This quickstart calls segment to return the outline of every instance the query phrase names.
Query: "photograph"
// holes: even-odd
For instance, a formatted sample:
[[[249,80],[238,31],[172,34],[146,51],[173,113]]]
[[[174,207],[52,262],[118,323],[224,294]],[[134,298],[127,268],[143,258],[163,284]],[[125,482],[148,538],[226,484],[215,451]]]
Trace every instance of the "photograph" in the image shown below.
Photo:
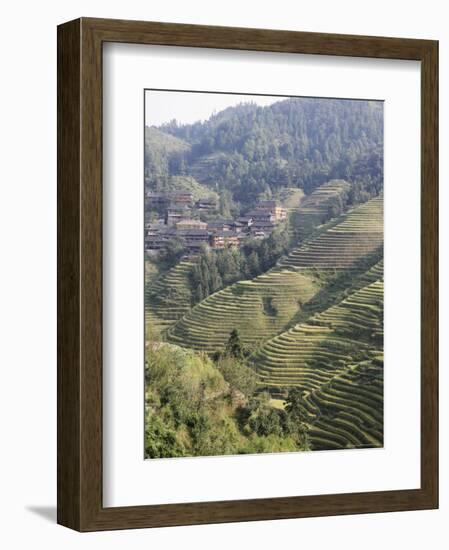
[[[145,90],[144,152],[145,364],[145,454],[146,459],[371,448],[383,447],[383,102],[359,99],[274,96],[166,90]]]

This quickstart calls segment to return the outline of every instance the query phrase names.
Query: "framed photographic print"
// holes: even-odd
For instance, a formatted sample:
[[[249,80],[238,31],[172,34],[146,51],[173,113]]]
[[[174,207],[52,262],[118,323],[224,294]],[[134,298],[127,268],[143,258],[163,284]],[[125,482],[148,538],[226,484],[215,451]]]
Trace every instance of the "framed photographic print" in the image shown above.
[[[436,508],[438,504],[437,252],[438,206],[438,43],[433,41],[81,18],[58,27],[58,523],[81,531],[228,522]]]

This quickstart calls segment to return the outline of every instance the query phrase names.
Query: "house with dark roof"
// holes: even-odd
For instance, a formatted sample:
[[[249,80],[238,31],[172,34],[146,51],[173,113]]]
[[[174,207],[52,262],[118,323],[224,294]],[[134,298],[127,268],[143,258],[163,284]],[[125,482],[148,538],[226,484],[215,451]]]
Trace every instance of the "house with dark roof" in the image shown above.
[[[235,225],[235,224],[234,220],[230,219],[224,219],[222,220],[213,220],[208,222],[207,226],[208,230],[212,232],[221,231],[229,231],[234,229]]]
[[[210,239],[210,244],[212,248],[216,249],[220,249],[230,247],[239,247],[241,238],[237,232],[233,231],[218,231],[211,234]]]
[[[264,201],[260,201],[257,207],[257,209],[269,210],[274,217],[274,221],[279,222],[285,220],[287,217],[287,210],[279,205],[273,200],[266,200]]]
[[[202,210],[215,210],[217,205],[215,199],[211,198],[201,198],[196,201],[195,206],[197,209]]]
[[[181,191],[177,192],[169,193],[169,197],[170,203],[174,206],[193,206],[193,194],[187,191],[185,192]]]
[[[171,226],[183,220],[190,219],[191,215],[191,211],[185,207],[179,208],[171,208],[167,209],[165,217],[165,221],[166,225]]]
[[[206,230],[208,224],[199,220],[189,219],[179,220],[175,225],[178,230],[182,230],[197,229]]]
[[[247,216],[252,218],[255,222],[259,221],[266,222],[274,222],[275,220],[275,216],[271,211],[271,210],[263,208],[256,208],[248,213]]]
[[[254,219],[250,216],[242,216],[238,218],[237,217],[237,221],[243,229],[249,229],[253,223]]]
[[[207,230],[203,229],[187,229],[183,230],[177,230],[177,236],[183,239],[185,243],[187,249],[192,252],[198,251],[203,244],[209,244],[209,234]]]
[[[266,208],[271,209],[276,207],[277,206],[276,201],[272,200],[262,200],[264,201],[259,201],[258,206],[258,207],[262,208]]]
[[[252,224],[251,229],[251,233],[257,232],[258,231],[262,231],[267,234],[269,234],[274,230],[276,226],[277,225],[270,221],[256,221]]]

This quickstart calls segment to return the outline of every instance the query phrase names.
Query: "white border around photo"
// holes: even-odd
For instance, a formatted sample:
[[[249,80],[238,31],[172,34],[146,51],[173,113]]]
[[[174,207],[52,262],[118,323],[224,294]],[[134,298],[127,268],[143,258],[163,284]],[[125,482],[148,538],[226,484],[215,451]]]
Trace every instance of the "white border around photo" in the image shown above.
[[[217,50],[142,45],[104,44],[104,178],[103,231],[104,252],[103,427],[103,491],[104,507],[291,496],[419,488],[420,484],[420,226],[417,222],[420,218],[420,67],[419,62]],[[144,426],[143,405],[144,385],[143,148],[144,88],[150,88],[383,100],[385,137],[385,328],[385,353],[384,448],[336,451],[144,460]]]

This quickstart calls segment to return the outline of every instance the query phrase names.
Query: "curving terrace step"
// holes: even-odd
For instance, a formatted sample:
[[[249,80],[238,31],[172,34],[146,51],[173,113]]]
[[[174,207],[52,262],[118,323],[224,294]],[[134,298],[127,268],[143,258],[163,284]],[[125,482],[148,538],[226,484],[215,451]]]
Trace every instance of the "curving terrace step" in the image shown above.
[[[198,304],[171,327],[166,334],[168,341],[185,347],[212,352],[223,348],[228,340],[230,332],[237,328],[243,341],[248,344],[267,339],[279,332],[308,300],[319,290],[319,286],[309,274],[302,274],[295,270],[274,268],[274,269],[252,280],[238,282],[210,296]]]
[[[373,253],[383,246],[383,196],[372,199],[365,203],[353,209],[343,216],[340,222],[323,231],[314,238],[295,249],[285,258],[280,261],[280,265],[299,268],[337,268],[344,269],[351,268],[362,257]]]
[[[309,407],[311,419],[309,423],[309,436],[313,450],[334,449],[349,447],[381,447],[383,443],[383,368],[379,366],[373,367],[373,362],[364,362],[347,369],[344,373],[338,375],[326,385],[326,389],[313,390],[304,400]],[[346,438],[346,445],[342,445],[341,439],[345,432],[351,435]],[[364,376],[364,371],[370,371],[370,376]]]
[[[381,338],[383,327],[383,280],[378,280],[353,292],[339,303],[317,314],[304,323],[300,323],[268,340],[252,358],[262,386],[278,390],[280,386],[301,388],[305,390],[324,388],[323,384],[337,373],[345,371],[349,364],[382,355]],[[370,276],[374,276],[379,270],[380,266],[373,266]]]
[[[150,285],[146,285],[145,290],[145,317],[146,323],[160,331],[164,331],[166,329],[184,315],[191,307],[190,294],[190,290],[188,278],[194,262],[193,260],[182,260],[178,264],[162,275],[154,282]]]

